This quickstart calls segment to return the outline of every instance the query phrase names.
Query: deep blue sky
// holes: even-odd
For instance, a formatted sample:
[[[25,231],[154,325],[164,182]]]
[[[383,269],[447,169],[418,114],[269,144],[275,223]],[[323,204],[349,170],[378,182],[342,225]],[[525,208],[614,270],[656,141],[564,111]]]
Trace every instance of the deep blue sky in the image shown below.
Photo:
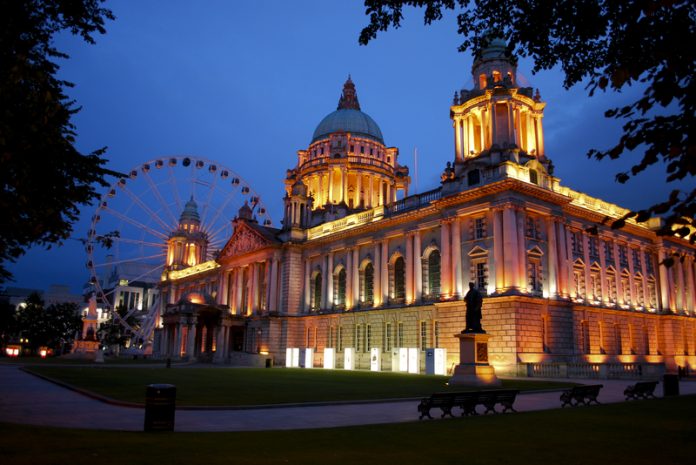
[[[383,33],[368,46],[358,46],[358,34],[368,20],[359,1],[275,1],[243,2],[115,1],[108,4],[118,19],[107,24],[108,33],[91,46],[71,37],[60,36],[56,43],[72,57],[62,63],[61,76],[77,85],[69,91],[83,109],[74,119],[79,134],[78,147],[87,152],[106,145],[110,168],[124,172],[158,156],[190,154],[214,160],[238,172],[261,196],[277,227],[281,219],[284,171],[296,164],[296,150],[307,148],[317,123],[336,107],[343,83],[350,72],[363,109],[379,123],[387,144],[400,148],[400,162],[413,168],[413,151],[418,147],[418,192],[434,188],[447,161],[453,160],[453,138],[449,110],[454,90],[472,87],[470,54],[457,53],[456,19],[451,16],[431,26],[423,28],[421,11],[407,12],[403,28]],[[616,162],[588,160],[585,155],[590,147],[606,148],[619,137],[620,125],[603,117],[604,109],[630,101],[636,89],[619,96],[602,94],[590,99],[582,86],[565,91],[558,70],[531,75],[531,63],[522,59],[518,70],[547,102],[544,120],[546,151],[564,185],[632,209],[658,200],[669,190],[659,169],[621,186],[614,182],[614,175],[631,160]],[[83,248],[76,240],[68,240],[64,246],[48,251],[35,247],[12,268],[17,286],[44,288],[53,283],[69,284],[75,292],[87,278]],[[85,237],[89,223],[85,219],[75,226],[74,238]],[[92,217],[94,206],[83,209],[83,218]]]

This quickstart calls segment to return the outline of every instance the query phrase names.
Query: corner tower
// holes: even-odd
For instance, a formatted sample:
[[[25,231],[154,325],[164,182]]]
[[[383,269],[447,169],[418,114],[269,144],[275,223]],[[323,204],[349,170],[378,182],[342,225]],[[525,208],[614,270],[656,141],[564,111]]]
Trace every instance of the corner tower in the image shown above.
[[[361,110],[354,82],[348,77],[339,100],[337,110],[326,116],[316,128],[309,146],[306,150],[299,150],[297,167],[287,171],[286,192],[289,197],[294,196],[293,189],[299,181],[306,186],[308,196],[312,198],[313,224],[354,212],[384,205],[396,200],[398,190],[407,195],[410,180],[407,167],[398,164],[398,148],[385,146],[380,128],[372,118]]]
[[[450,116],[453,121],[455,146],[455,166],[468,160],[481,157],[492,158],[492,162],[510,160],[523,165],[534,158],[547,167],[548,161],[545,156],[542,122],[545,103],[541,101],[538,89],[534,95],[532,87],[518,87],[517,79],[516,58],[509,53],[505,42],[501,39],[492,38],[487,47],[476,53],[472,69],[474,89],[455,92],[453,104],[450,109]]]
[[[201,230],[201,224],[196,202],[195,202],[192,196],[185,205],[184,209],[180,217],[177,229],[170,234],[167,243],[167,270],[178,270],[196,265],[206,260],[207,255],[208,237],[206,233]]]

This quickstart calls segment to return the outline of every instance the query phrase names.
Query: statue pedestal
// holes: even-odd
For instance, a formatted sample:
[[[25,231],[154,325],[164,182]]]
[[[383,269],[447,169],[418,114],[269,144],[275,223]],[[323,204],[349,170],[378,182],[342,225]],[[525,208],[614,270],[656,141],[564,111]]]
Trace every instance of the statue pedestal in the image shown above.
[[[500,380],[496,377],[494,367],[490,366],[488,359],[488,339],[491,337],[485,333],[462,333],[454,335],[460,340],[460,362],[454,369],[453,375],[449,381],[450,385],[496,386],[501,384]]]

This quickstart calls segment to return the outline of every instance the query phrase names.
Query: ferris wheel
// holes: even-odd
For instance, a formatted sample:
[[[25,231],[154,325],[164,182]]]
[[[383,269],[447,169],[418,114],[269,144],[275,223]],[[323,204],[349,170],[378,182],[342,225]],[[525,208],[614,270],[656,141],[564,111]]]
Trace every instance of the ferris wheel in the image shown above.
[[[151,342],[153,330],[160,314],[160,304],[156,290],[166,264],[167,242],[170,234],[177,229],[181,213],[190,201],[194,201],[200,217],[201,229],[208,239],[207,255],[204,260],[214,259],[232,234],[232,220],[245,202],[251,207],[257,221],[265,226],[272,225],[270,217],[258,194],[234,171],[218,163],[194,156],[172,156],[159,158],[140,164],[108,187],[100,197],[99,203],[92,217],[85,248],[88,256],[86,265],[90,274],[90,282],[97,299],[112,310],[121,305],[127,312],[124,316],[113,310],[113,318],[123,326],[133,341],[141,345]],[[143,292],[135,299],[123,299],[124,291],[131,286],[152,290],[148,296]],[[129,323],[131,315],[137,316],[138,325]]]

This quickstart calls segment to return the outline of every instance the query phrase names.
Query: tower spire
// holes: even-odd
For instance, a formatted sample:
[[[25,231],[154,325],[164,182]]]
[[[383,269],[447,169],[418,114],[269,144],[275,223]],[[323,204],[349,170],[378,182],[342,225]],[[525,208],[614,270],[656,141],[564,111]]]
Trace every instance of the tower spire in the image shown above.
[[[343,91],[338,104],[338,110],[345,109],[349,109],[360,110],[360,106],[358,100],[357,95],[354,84],[349,73],[348,80],[344,83]]]

